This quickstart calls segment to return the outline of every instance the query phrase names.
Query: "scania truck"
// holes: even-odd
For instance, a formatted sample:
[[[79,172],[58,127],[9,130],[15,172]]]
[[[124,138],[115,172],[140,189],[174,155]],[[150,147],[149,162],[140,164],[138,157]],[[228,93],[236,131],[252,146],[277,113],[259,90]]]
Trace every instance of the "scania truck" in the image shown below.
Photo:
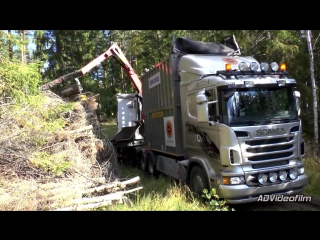
[[[296,89],[296,81],[289,77],[285,63],[268,62],[259,62],[251,56],[242,56],[234,35],[219,43],[204,43],[185,38],[174,38],[169,58],[156,65],[142,76],[143,99],[140,106],[134,94],[130,97],[117,94],[118,102],[122,102],[118,111],[119,131],[112,140],[121,159],[135,159],[141,170],[153,175],[163,173],[188,184],[195,193],[202,194],[204,189],[216,188],[220,197],[225,199],[230,205],[256,201],[260,195],[296,195],[309,183],[302,161],[305,151],[300,115],[299,100],[300,94]],[[137,119],[138,114],[131,114],[133,118],[129,125],[120,125],[126,122],[121,115],[127,111],[126,107],[143,113],[144,119]],[[125,104],[126,98],[131,104]]]

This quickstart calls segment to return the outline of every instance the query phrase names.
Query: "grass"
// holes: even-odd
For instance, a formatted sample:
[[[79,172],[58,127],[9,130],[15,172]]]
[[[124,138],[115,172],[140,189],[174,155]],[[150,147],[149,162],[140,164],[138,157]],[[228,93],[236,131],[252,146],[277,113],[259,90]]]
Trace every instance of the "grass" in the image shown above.
[[[308,186],[304,188],[303,194],[314,197],[315,198],[320,199],[320,163],[316,161],[316,158],[306,157],[303,161],[304,163],[305,171],[308,176],[309,184]]]
[[[118,128],[115,120],[111,119],[113,120],[109,120],[111,121],[101,123],[101,130],[110,138],[108,139],[112,139],[116,134],[118,130]]]
[[[213,207],[206,202],[193,196],[188,187],[175,181],[171,178],[166,176],[161,176],[156,179],[145,174],[136,168],[124,165],[121,166],[121,176],[128,178],[139,176],[142,182],[139,185],[144,187],[140,191],[129,196],[130,202],[126,204],[116,204],[102,209],[102,210],[113,211],[211,211]],[[227,208],[222,211],[228,210]]]

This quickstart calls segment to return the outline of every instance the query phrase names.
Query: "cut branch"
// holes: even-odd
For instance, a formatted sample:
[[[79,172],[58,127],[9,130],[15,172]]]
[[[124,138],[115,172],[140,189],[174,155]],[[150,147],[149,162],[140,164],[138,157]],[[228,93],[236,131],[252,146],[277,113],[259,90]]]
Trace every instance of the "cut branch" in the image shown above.
[[[117,200],[121,202],[122,202],[124,196],[123,195],[125,194],[134,192],[139,190],[143,188],[144,187],[139,187],[137,188],[125,191],[118,192],[94,198],[88,198],[78,199],[74,200],[74,203],[78,204],[91,203],[91,204],[80,205],[68,207],[57,209],[54,211],[79,211],[83,210],[92,209],[112,204],[112,201]]]
[[[105,185],[104,185],[97,187],[85,190],[84,193],[85,194],[96,192],[98,192],[114,188],[118,187],[119,188],[124,188],[128,185],[129,185],[140,182],[140,177],[138,176],[136,177],[126,181],[120,182],[115,182]]]

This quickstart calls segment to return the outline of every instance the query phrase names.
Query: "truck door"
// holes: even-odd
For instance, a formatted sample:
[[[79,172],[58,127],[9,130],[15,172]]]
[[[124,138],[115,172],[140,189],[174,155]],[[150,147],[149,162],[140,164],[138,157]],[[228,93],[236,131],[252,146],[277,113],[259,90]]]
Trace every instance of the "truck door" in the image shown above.
[[[219,157],[219,145],[220,147],[219,138],[219,124],[217,121],[217,117],[219,113],[218,103],[209,103],[212,102],[217,101],[217,92],[216,88],[207,88],[206,90],[207,94],[208,104],[209,121],[215,123],[210,125],[208,124],[205,126],[207,130],[206,133],[208,134],[207,139],[209,145],[210,143],[209,152],[210,153],[206,153],[211,157]]]
[[[196,100],[196,96],[200,90],[199,88],[197,91],[190,92],[187,97],[186,126],[186,147],[189,155],[194,156],[200,156],[208,159],[208,157],[211,159],[217,159],[219,155],[219,141],[218,122],[216,122],[216,118],[218,115],[218,108],[217,103],[212,103],[208,105],[209,118],[207,123],[198,123],[197,121]],[[208,102],[211,102],[217,100],[217,93],[215,88],[206,88]],[[212,121],[214,124],[209,125],[209,121]]]

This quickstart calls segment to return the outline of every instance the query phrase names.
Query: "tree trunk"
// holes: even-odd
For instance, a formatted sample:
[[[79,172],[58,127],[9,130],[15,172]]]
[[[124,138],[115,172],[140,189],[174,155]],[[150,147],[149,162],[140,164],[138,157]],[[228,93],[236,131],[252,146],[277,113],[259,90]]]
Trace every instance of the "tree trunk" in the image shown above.
[[[22,60],[21,58],[23,64],[26,64],[26,49],[25,40],[26,34],[26,30],[20,30],[21,32],[20,31],[22,43],[21,46],[21,56]]]
[[[13,48],[12,39],[11,39],[12,37],[11,30],[8,30],[8,39],[9,37],[8,44],[9,56],[9,60],[12,61],[13,57]]]
[[[315,80],[314,69],[314,60],[313,49],[311,39],[311,30],[307,30],[307,32],[306,36],[308,48],[310,63],[310,72],[312,89],[313,101],[314,122],[314,144],[313,148],[314,150],[314,154],[318,155],[318,119],[317,100],[317,94],[316,90],[317,88]]]

